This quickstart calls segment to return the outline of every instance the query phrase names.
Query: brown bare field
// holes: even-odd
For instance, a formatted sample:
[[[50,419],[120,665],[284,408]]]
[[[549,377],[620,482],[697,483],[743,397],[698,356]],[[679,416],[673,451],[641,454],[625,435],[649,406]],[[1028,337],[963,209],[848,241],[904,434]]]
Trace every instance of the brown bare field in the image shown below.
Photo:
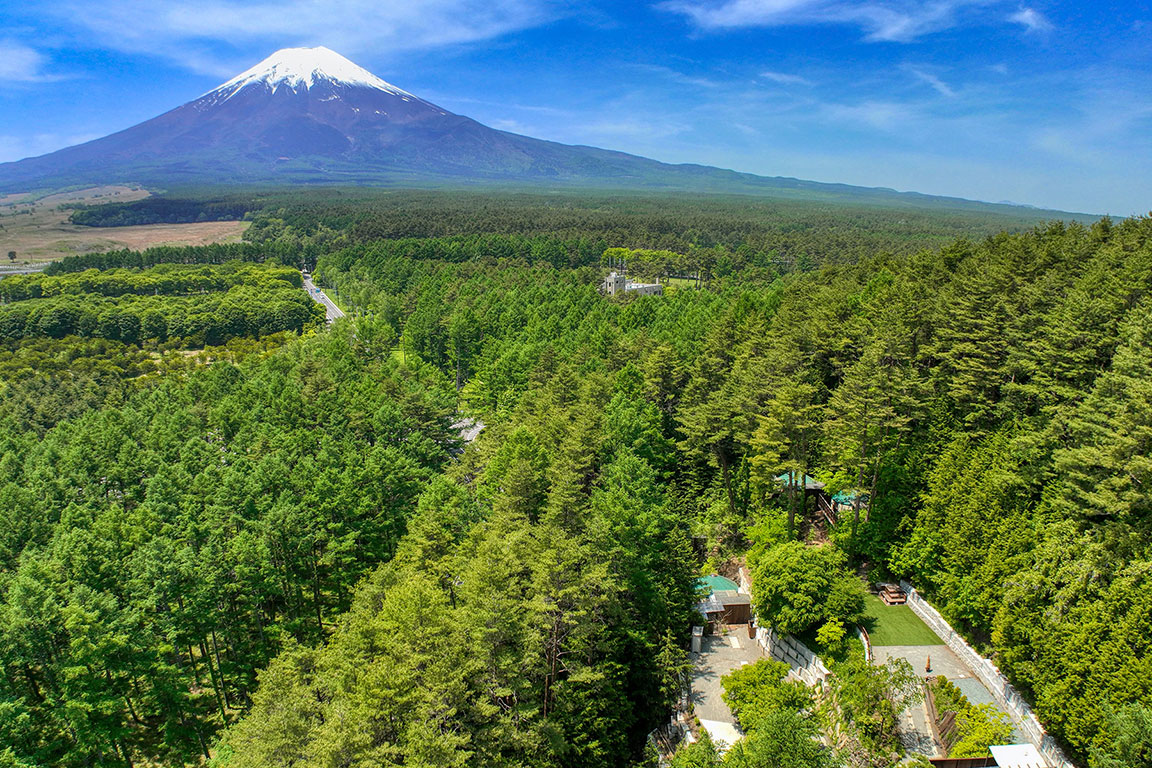
[[[68,220],[71,211],[59,209],[62,204],[76,202],[91,204],[134,201],[150,195],[146,190],[121,186],[63,192],[40,196],[22,194],[0,197],[0,265],[9,263],[5,257],[11,250],[17,253],[16,264],[49,261],[68,255],[125,248],[140,249],[160,245],[200,245],[222,242],[236,242],[248,226],[248,222],[209,222],[185,224],[163,224],[107,228],[73,226]]]

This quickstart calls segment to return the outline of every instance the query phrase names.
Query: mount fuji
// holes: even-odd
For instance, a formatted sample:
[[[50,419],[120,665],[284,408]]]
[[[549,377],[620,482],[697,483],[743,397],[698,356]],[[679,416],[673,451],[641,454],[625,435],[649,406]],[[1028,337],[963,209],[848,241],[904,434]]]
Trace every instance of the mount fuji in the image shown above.
[[[325,47],[283,49],[211,91],[167,113],[117,133],[39,157],[0,165],[0,193],[82,184],[135,183],[161,187],[220,185],[354,184],[401,186],[498,186],[567,187],[734,192],[773,196],[972,206],[970,201],[859,187],[751,175],[697,165],[671,165],[625,153],[540,140],[487,127],[470,118],[450,112],[389,83]]]

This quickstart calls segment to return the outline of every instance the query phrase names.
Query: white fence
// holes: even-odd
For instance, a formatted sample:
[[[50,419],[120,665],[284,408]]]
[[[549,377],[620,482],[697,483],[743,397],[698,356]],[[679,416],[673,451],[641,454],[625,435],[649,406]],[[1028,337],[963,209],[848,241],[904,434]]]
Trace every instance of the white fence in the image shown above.
[[[869,664],[874,663],[874,655],[871,641],[866,629],[860,625],[855,625],[855,631],[857,636],[861,641],[864,648],[864,653],[865,661]]]
[[[991,661],[979,655],[948,623],[935,608],[922,598],[908,582],[902,580],[901,585],[908,596],[907,603],[916,614],[945,641],[949,647],[976,675],[992,694],[996,702],[1009,716],[1020,733],[1037,748],[1053,768],[1072,768],[1072,764],[1057,743],[1043,728],[1025,700]]]
[[[818,657],[802,643],[790,635],[780,634],[770,627],[757,627],[756,639],[764,649],[772,658],[787,663],[807,686],[822,686],[830,672]]]

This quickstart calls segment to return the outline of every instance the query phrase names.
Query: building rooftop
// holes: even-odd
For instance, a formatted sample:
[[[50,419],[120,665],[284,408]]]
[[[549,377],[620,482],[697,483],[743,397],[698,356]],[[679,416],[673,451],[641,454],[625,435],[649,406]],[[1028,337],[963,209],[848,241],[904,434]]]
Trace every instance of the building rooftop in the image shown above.
[[[745,605],[750,604],[750,596],[733,590],[723,590],[714,592],[712,596],[721,604],[726,606],[731,605]]]
[[[825,484],[818,481],[806,474],[803,477],[803,483],[806,490],[824,490]],[[787,486],[789,483],[789,477],[787,473],[783,473],[775,478],[776,482]],[[797,481],[797,486],[800,484]]]
[[[1033,744],[1014,744],[1012,745],[998,745],[990,746],[989,749],[996,761],[999,768],[1048,768],[1048,763]]]
[[[738,585],[734,582],[724,577],[714,574],[708,576],[702,577],[697,580],[698,584],[702,589],[706,588],[711,592],[719,590],[738,590]]]

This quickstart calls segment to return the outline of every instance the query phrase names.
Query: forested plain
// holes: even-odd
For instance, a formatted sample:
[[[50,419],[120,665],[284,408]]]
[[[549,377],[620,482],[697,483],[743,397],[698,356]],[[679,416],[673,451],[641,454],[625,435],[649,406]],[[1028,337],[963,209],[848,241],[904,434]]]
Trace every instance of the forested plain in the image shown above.
[[[1010,676],[1075,759],[1102,768],[1139,763],[1152,695],[1152,577],[1147,442],[1152,431],[1152,219],[1020,226],[944,218],[909,238],[901,211],[793,212],[831,223],[794,237],[744,211],[708,200],[698,221],[622,201],[550,220],[471,202],[459,211],[422,193],[397,206],[331,207],[329,199],[257,216],[248,244],[70,257],[46,275],[0,287],[11,307],[74,300],[92,308],[95,331],[57,338],[43,320],[6,339],[0,352],[0,746],[0,764],[17,765],[426,766],[647,766],[646,739],[682,692],[698,574],[734,557],[747,558],[760,619],[807,638],[836,661],[832,708],[792,685],[771,665],[725,681],[726,696],[750,737],[722,759],[705,747],[677,755],[677,765],[888,765],[900,756],[892,731],[901,703],[913,695],[908,669],[864,665],[844,642],[845,628],[863,612],[862,565],[872,579],[907,577]],[[329,328],[252,324],[225,339],[103,336],[99,317],[139,299],[167,318],[206,297],[252,290],[251,308],[277,303],[275,281],[307,300],[283,266],[308,267],[352,315]],[[774,480],[782,473],[810,474],[872,502],[827,527]],[[609,247],[641,277],[680,277],[663,296],[608,298],[597,291]],[[487,426],[466,449],[453,425],[464,414]],[[835,750],[812,740],[832,733]]]

